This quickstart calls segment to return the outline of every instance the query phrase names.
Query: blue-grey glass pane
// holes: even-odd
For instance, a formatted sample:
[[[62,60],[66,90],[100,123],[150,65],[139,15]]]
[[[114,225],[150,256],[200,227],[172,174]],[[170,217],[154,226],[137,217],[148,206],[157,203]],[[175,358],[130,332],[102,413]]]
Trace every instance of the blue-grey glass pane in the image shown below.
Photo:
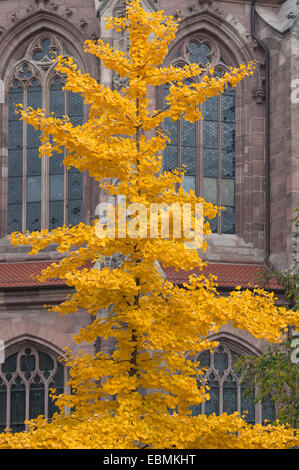
[[[8,233],[11,233],[15,231],[22,231],[22,204],[8,204],[7,228]]]
[[[34,148],[36,149],[27,149],[27,174],[28,176],[32,176],[41,175],[41,160],[39,157],[39,152],[38,148]]]
[[[166,130],[166,135],[170,138],[171,142],[171,145],[177,145],[177,136],[178,132],[177,130],[178,128],[177,121],[174,121],[170,118],[165,118],[163,126],[165,132]]]
[[[82,214],[83,204],[82,199],[80,200],[73,200],[69,201],[68,206],[68,224],[73,225],[75,225],[82,221],[83,216]]]
[[[8,119],[11,120],[19,120],[19,116],[15,112],[15,104],[19,104],[23,102],[23,91],[21,87],[17,84],[16,83],[16,88],[10,88],[8,95]]]
[[[203,121],[203,144],[204,148],[212,148],[217,149],[218,147],[218,124],[217,122],[209,121]]]
[[[38,351],[39,361],[39,370],[44,371],[50,371],[54,369],[54,362],[52,358],[48,355],[40,351]]]
[[[269,398],[265,400],[262,404],[262,422],[263,424],[265,419],[271,421],[271,422],[275,421],[276,417],[275,414],[275,410],[274,405],[270,398],[269,396]]]
[[[222,177],[234,177],[235,175],[235,151],[233,150],[228,150],[222,149],[221,156],[221,173]]]
[[[73,173],[69,173],[68,176],[68,199],[71,200],[77,200],[82,198],[83,192],[83,177],[82,173],[79,173],[75,172]]]
[[[61,201],[54,201],[49,203],[49,229],[52,230],[58,227],[63,225],[64,221],[64,202],[63,200]]]
[[[37,85],[36,86],[32,85],[28,88],[27,93],[27,106],[35,109],[39,107],[42,107],[42,90],[41,86]]]
[[[235,122],[235,98],[234,94],[229,94],[225,93],[221,95],[221,118],[223,122]]]
[[[69,117],[74,116],[78,116],[83,117],[83,103],[84,101],[81,95],[78,93],[69,92],[68,95],[68,113]]]
[[[58,363],[57,366],[57,371],[53,379],[53,382],[51,382],[50,387],[54,388],[56,390],[55,394],[58,395],[64,392],[64,370],[62,365]],[[54,413],[59,411],[58,407],[56,406],[53,398],[49,396],[48,401],[48,417],[50,418],[52,417]]]
[[[231,149],[231,150],[235,149],[235,124],[233,123],[222,123],[222,149]]]
[[[207,386],[211,388],[208,392],[210,397],[210,400],[206,401],[205,404],[205,414],[209,415],[213,413],[214,413],[219,416],[219,385],[217,381],[212,380],[208,380]]]
[[[40,230],[41,226],[41,203],[39,202],[30,202],[32,203],[27,203],[26,211],[27,223],[26,229],[30,231],[30,232]]]
[[[204,177],[203,180],[203,197],[206,202],[210,202],[214,204],[216,204],[218,199],[217,194],[217,179],[215,178],[210,178]]]
[[[7,396],[6,385],[3,385],[2,381],[0,379],[0,432],[3,432],[6,427],[6,410]]]
[[[28,149],[39,148],[40,144],[41,144],[40,139],[40,132],[39,130],[35,130],[31,125],[28,125],[27,128],[27,147]]]
[[[27,201],[28,203],[35,202],[40,202],[41,200],[41,177],[39,176],[28,176],[27,179]]]
[[[49,179],[50,187],[50,201],[63,201],[64,199],[64,174],[53,174],[55,175],[50,175]]]
[[[70,118],[70,120],[74,127],[75,126],[82,125],[83,121],[83,116],[69,116]]]
[[[8,133],[8,148],[11,149],[21,149],[23,146],[23,123],[20,121],[11,120],[10,122],[9,120]]]
[[[18,204],[22,203],[22,177],[9,177],[8,180],[8,204]]]
[[[65,115],[65,93],[62,89],[63,84],[60,84],[56,85],[52,85],[50,89],[50,111],[55,113],[57,117]]]
[[[196,130],[195,123],[188,122],[183,119],[181,121],[181,142],[182,146],[191,147],[195,147],[196,143]]]
[[[44,385],[41,381],[38,375],[34,378],[34,382],[30,384],[29,401],[29,419],[33,419],[38,417],[40,415],[44,415],[45,411],[45,394]]]
[[[15,150],[9,149],[8,152],[8,175],[9,177],[14,176],[22,176],[23,172],[23,154],[22,150]]]
[[[229,374],[226,379],[223,385],[223,412],[225,412],[229,414],[233,413],[238,410],[237,409],[237,385],[232,379],[232,378],[231,374]]]
[[[196,151],[195,147],[182,147],[181,152],[181,159],[182,167],[184,166],[186,173],[187,174],[191,175],[195,175],[196,173]]]
[[[215,351],[214,356],[214,366],[217,371],[222,372],[228,369],[228,357],[226,352],[220,347],[219,347],[218,351]]]
[[[245,393],[246,387],[244,383],[244,386],[241,386],[241,411],[242,415],[246,410],[245,417],[245,421],[251,424],[255,424],[255,409],[254,398],[251,394]]]
[[[187,192],[190,192],[191,188],[195,193],[195,176],[193,176],[185,175],[183,181],[182,180],[182,185],[183,189]]]
[[[217,233],[218,231],[218,218],[217,216],[213,219],[205,219],[209,222],[210,228],[211,229],[213,233]]]
[[[25,418],[25,386],[22,382],[18,384],[13,384],[11,388],[11,405],[10,426],[14,432],[19,432],[24,430],[25,428],[24,422]]]
[[[233,207],[235,205],[234,202],[235,197],[234,196],[234,183],[235,183],[234,179],[222,178],[221,181],[221,205],[225,206],[229,206]]]
[[[200,367],[205,368],[209,368],[210,366],[210,352],[208,351],[204,351],[198,356],[197,360],[199,363]]]
[[[218,153],[217,149],[209,149],[205,148],[203,151],[203,176],[206,177],[210,177],[217,178],[218,174]]]
[[[63,153],[60,154],[56,152],[53,152],[53,153],[49,160],[49,170],[50,174],[57,174],[64,173],[64,167],[63,163],[64,155]]]
[[[33,53],[32,58],[35,61],[40,61],[46,56],[50,57],[51,43],[50,39],[46,38],[42,40],[41,45],[41,50],[37,50]]]
[[[235,233],[235,211],[234,207],[232,207],[226,206],[224,211],[222,211],[221,216],[221,232],[225,234],[231,234]]]
[[[218,98],[217,96],[213,96],[209,98],[203,103],[203,114],[204,120],[213,121],[218,121]]]
[[[12,373],[16,371],[17,367],[17,359],[18,353],[13,353],[15,354],[11,355],[5,359],[5,361],[2,365],[2,372],[7,373]],[[1,363],[0,365],[1,367]]]
[[[164,149],[163,160],[163,170],[165,171],[169,171],[174,169],[178,167],[178,155],[177,146],[171,145],[166,145],[168,146]]]
[[[207,56],[210,54],[211,50],[210,46],[208,44],[204,43],[199,46],[196,42],[190,42],[189,44],[189,48],[191,52],[189,59],[190,63],[196,63],[207,64],[210,60],[211,59]]]
[[[28,347],[28,350],[26,350],[25,354],[22,355],[20,359],[20,367],[23,372],[29,371],[31,372],[35,370],[36,366],[36,360],[34,355],[30,353],[32,352],[31,351]],[[27,351],[27,355],[26,353]]]

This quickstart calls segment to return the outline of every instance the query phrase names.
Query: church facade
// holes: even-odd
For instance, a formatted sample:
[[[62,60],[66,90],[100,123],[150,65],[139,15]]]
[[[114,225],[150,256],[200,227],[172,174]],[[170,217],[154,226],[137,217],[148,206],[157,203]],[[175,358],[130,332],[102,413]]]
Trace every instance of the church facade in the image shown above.
[[[163,164],[165,170],[184,165],[187,169],[183,185],[211,202],[226,206],[226,211],[214,221],[206,255],[209,262],[208,271],[217,276],[220,290],[224,295],[237,284],[245,288],[257,282],[257,276],[268,272],[273,267],[280,270],[297,269],[297,230],[291,220],[299,203],[299,4],[294,0],[142,0],[142,6],[148,11],[164,10],[167,14],[181,19],[176,38],[170,48],[165,64],[183,65],[194,62],[204,65],[210,62],[219,75],[230,67],[258,59],[255,74],[221,96],[209,100],[203,110],[205,120],[199,123],[167,122],[164,126],[171,132],[172,140],[164,151]],[[65,170],[59,159],[38,159],[39,133],[18,120],[13,107],[14,103],[44,108],[58,116],[68,114],[73,124],[81,124],[87,117],[87,110],[78,95],[63,91],[63,82],[50,60],[50,50],[73,56],[83,71],[91,75],[104,85],[117,90],[125,84],[113,71],[105,69],[94,57],[83,52],[84,40],[101,38],[117,48],[127,50],[126,37],[105,28],[105,17],[124,15],[126,1],[120,0],[0,0],[0,335],[5,347],[5,362],[0,365],[0,432],[9,427],[16,431],[24,428],[24,420],[42,414],[50,418],[56,407],[48,396],[48,389],[55,385],[58,391],[66,390],[67,370],[58,360],[66,346],[75,351],[79,348],[73,341],[73,334],[91,319],[85,312],[64,317],[48,312],[42,305],[61,302],[71,291],[62,281],[54,280],[42,285],[30,277],[59,257],[53,247],[32,257],[26,247],[13,248],[8,239],[10,232],[54,228],[64,224],[89,223],[95,216],[96,206],[106,198],[95,182],[86,174]],[[212,391],[210,401],[198,413],[218,413],[248,410],[248,421],[254,423],[276,415],[270,403],[256,405],[244,396],[242,385],[232,366],[240,354],[261,354],[268,345],[245,332],[226,327],[218,337],[221,346],[212,353],[198,359],[210,367],[207,374]],[[165,89],[151,89],[151,107],[162,106]],[[187,274],[168,271],[164,272],[169,280],[181,285]],[[282,288],[273,281],[267,288],[274,289],[280,303],[285,302]],[[80,345],[81,350],[92,351],[101,345]]]

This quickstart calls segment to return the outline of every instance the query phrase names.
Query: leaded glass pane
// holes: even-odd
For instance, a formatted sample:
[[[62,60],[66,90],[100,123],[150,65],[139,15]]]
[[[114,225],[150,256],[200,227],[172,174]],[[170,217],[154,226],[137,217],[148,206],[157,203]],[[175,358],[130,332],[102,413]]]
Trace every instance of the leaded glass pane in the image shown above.
[[[54,174],[50,175],[50,201],[63,201],[64,199],[64,174]]]
[[[39,202],[29,202],[31,203],[27,203],[26,213],[27,221],[26,227],[30,232],[40,230],[41,226],[41,203]]]
[[[36,149],[27,149],[27,176],[34,176],[41,175],[41,160],[39,157],[39,152],[38,148],[34,148]]]
[[[209,121],[203,121],[203,144],[204,148],[210,148],[217,149],[218,147],[218,124],[217,122]]]
[[[220,346],[216,352],[214,354],[214,366],[217,371],[218,371],[218,375],[220,375],[222,376],[224,371],[228,369],[228,357],[226,352]]]
[[[77,200],[81,199],[82,195],[83,187],[83,177],[82,173],[78,172],[73,172],[68,174],[68,196],[69,200]]]
[[[69,92],[68,95],[68,114],[70,118],[73,125],[78,125],[83,123],[83,107],[84,101],[81,95],[78,93]],[[77,117],[77,119],[76,120],[73,118]]]
[[[235,152],[234,150],[230,150],[222,149],[221,156],[221,176],[224,177],[234,177],[235,175]]]
[[[236,208],[227,206],[226,205],[225,210],[222,211],[221,216],[221,232],[224,234],[231,234],[235,233],[235,209]]]
[[[196,124],[194,123],[189,122],[183,119],[182,121],[181,119],[181,145],[184,147],[195,147],[196,143]]]
[[[27,203],[38,202],[42,201],[41,200],[41,177],[39,176],[28,176],[27,179]]]
[[[221,205],[226,206],[234,206],[234,179],[221,178]]]
[[[15,104],[19,104],[23,103],[23,90],[21,86],[18,81],[15,81],[9,91],[8,96],[8,119],[11,120],[19,120],[19,116],[15,113]]]
[[[223,122],[235,122],[235,95],[233,94],[223,93],[221,96],[221,118]]]
[[[190,63],[200,63],[204,65],[210,62],[209,54],[211,53],[211,49],[209,45],[207,43],[203,43],[199,46],[196,42],[190,42],[189,45],[189,49],[191,52],[189,59]]]
[[[64,370],[62,365],[61,364],[57,364],[57,371],[50,385],[50,388],[54,388],[55,390],[55,395],[58,395],[64,392]],[[55,399],[53,399],[49,394],[48,401],[48,417],[51,418],[55,412],[59,412],[59,410],[55,403]]]
[[[33,382],[30,386],[29,397],[29,419],[34,419],[40,415],[44,415],[45,409],[45,387],[38,375],[36,375]]]
[[[64,154],[62,153],[53,152],[52,156],[49,159],[49,170],[50,174],[63,174],[64,172],[64,166],[63,164]]]
[[[22,203],[22,177],[12,177],[8,178],[8,204],[15,204]]]
[[[177,146],[171,145],[166,145],[168,146],[164,149],[163,162],[163,170],[166,171],[170,171],[178,167],[178,163]]]
[[[50,89],[50,112],[54,112],[56,116],[57,117],[61,117],[66,114],[65,113],[65,93],[62,89],[63,85],[60,83],[56,84],[53,84]]]
[[[32,353],[31,355],[31,351],[28,347],[25,351],[25,355],[24,353],[21,357],[20,364],[20,368],[22,372],[30,371],[30,372],[34,371],[36,367],[36,362],[35,357]]]
[[[177,140],[178,132],[178,126],[177,121],[174,121],[170,118],[166,118],[164,121],[164,126],[163,124],[164,130],[164,132],[165,130],[168,137],[169,137],[171,141],[171,145],[177,145],[178,139]]]
[[[25,419],[25,400],[26,396],[25,385],[22,383],[20,377],[18,383],[16,383],[11,386],[11,392],[10,403],[11,409],[10,424],[10,428],[15,432],[21,432],[26,428],[24,423]],[[16,381],[17,382],[17,378]]]
[[[210,177],[217,178],[218,174],[218,153],[217,149],[204,149],[203,154],[203,176],[206,177]]]
[[[186,192],[190,192],[191,188],[195,193],[195,176],[192,176],[185,174],[184,178],[181,185]]]
[[[233,123],[222,123],[222,149],[227,149],[234,150],[235,148],[235,124]]]
[[[52,230],[58,227],[63,225],[64,221],[64,202],[63,200],[61,201],[50,201],[49,206],[49,230]]]
[[[0,378],[0,433],[3,432],[6,427],[6,408],[7,396],[6,385],[4,385],[4,383]]]
[[[245,384],[241,386],[241,414],[245,412],[245,418],[246,422],[250,424],[254,424],[255,422],[255,409],[254,398],[252,395],[245,392],[246,388]]]
[[[216,96],[212,96],[207,99],[203,104],[203,114],[204,120],[211,121],[218,121],[218,97]]]
[[[217,204],[217,178],[203,178],[203,197],[206,202],[210,202],[214,204]]]
[[[230,414],[234,413],[237,409],[237,385],[233,378],[231,374],[229,374],[226,378],[226,379],[223,385],[223,412]]]
[[[273,402],[269,396],[262,404],[262,423],[264,423],[264,420],[268,420],[272,423],[275,419],[275,408]]]
[[[73,200],[69,201],[68,208],[68,224],[75,225],[82,221],[82,214],[83,204],[82,199],[80,200]]]
[[[22,204],[8,204],[7,226],[7,231],[9,234],[15,231],[22,231]]]
[[[215,413],[217,415],[219,415],[219,385],[216,379],[213,374],[211,374],[207,383],[208,387],[210,387],[210,390],[208,391],[210,398],[209,400],[205,402],[205,414],[208,415]]]
[[[21,149],[23,146],[23,122],[21,121],[11,120],[10,122],[9,120],[8,135],[8,148],[11,149]]]
[[[39,361],[39,370],[42,371],[50,371],[54,369],[54,363],[53,358],[46,354],[40,351],[38,351]]]
[[[41,61],[44,57],[48,56],[50,59],[51,51],[51,40],[48,38],[46,38],[42,40],[40,49],[38,49],[33,53],[32,58],[35,61]]]

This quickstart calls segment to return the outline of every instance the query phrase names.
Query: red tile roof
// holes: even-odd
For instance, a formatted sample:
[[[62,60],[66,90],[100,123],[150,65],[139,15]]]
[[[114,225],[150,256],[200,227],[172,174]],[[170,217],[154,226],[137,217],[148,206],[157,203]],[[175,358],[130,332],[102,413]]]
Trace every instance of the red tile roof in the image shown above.
[[[219,288],[233,288],[239,285],[244,288],[251,287],[258,284],[258,277],[265,276],[269,271],[264,265],[242,264],[218,263],[211,263],[202,271],[206,275],[212,274],[216,276]],[[41,284],[36,280],[31,278],[31,275],[35,275],[40,274],[40,271],[50,265],[53,261],[34,261],[30,262],[6,263],[0,263],[0,288],[31,287],[53,286],[64,285],[64,281],[60,279],[51,279],[46,282]],[[172,268],[164,268],[167,279],[173,283],[180,284],[187,281],[189,274],[199,272],[198,269],[188,273],[182,270],[177,272]],[[281,290],[281,288],[275,280],[271,280],[268,285],[260,283],[260,287],[269,288],[275,290]]]

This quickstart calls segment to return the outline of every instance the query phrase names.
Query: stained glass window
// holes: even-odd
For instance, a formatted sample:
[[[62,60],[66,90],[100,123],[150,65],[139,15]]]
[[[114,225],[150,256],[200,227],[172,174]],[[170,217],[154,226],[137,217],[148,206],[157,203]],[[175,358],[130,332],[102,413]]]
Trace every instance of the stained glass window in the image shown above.
[[[49,351],[46,352],[35,347],[31,344],[26,344],[16,352],[7,357],[4,363],[0,365],[0,432],[4,432],[5,428],[10,428],[13,432],[17,432],[25,430],[24,420],[32,419],[42,414],[46,419],[52,417],[54,413],[58,411],[55,401],[50,395],[49,391],[51,388],[55,389],[57,395],[64,392],[65,382],[65,366],[59,362],[56,355]]]
[[[169,134],[171,141],[164,150],[163,161],[163,168],[165,172],[178,167],[186,170],[182,186],[188,191],[192,188],[198,196],[202,196],[207,201],[219,206],[225,206],[225,210],[216,218],[210,221],[213,232],[228,234],[235,233],[235,129],[236,125],[235,118],[235,92],[231,87],[219,96],[210,97],[200,106],[204,119],[193,123],[182,120],[175,122],[169,118],[164,121],[164,128]],[[222,58],[217,62],[212,46],[206,41],[191,40],[188,44],[187,53],[184,58],[185,62],[196,63],[203,66],[210,63],[214,68],[217,64],[215,75],[220,75],[224,72],[226,65]],[[163,89],[164,103],[169,88],[166,84]]]
[[[55,113],[58,118],[68,114],[74,125],[83,124],[84,108],[83,100],[80,95],[63,90],[64,81],[62,77],[54,73],[54,65],[51,59],[53,51],[59,51],[63,53],[65,45],[56,38],[43,35],[30,44],[18,65],[12,74],[9,88],[8,155],[8,210],[7,229],[8,233],[15,231],[38,230],[45,228],[53,229],[64,224],[77,224],[83,219],[83,174],[74,169],[67,171],[62,163],[65,153],[60,154],[56,153],[49,159],[43,157],[39,159],[40,132],[24,122],[20,121],[14,110],[14,105],[20,103],[35,108],[43,108]]]
[[[192,415],[205,414],[209,415],[214,413],[219,415],[225,412],[229,414],[233,413],[237,411],[241,414],[245,414],[245,420],[252,425],[258,422],[264,423],[265,419],[271,421],[275,421],[275,413],[274,406],[270,398],[262,403],[254,404],[254,391],[250,394],[246,393],[246,384],[241,383],[240,377],[234,369],[234,365],[239,357],[239,355],[225,345],[219,345],[212,353],[205,351],[199,354],[197,360],[201,368],[206,368],[203,380],[199,380],[199,386],[205,385],[210,387],[209,393],[210,399],[203,403],[192,407]]]

